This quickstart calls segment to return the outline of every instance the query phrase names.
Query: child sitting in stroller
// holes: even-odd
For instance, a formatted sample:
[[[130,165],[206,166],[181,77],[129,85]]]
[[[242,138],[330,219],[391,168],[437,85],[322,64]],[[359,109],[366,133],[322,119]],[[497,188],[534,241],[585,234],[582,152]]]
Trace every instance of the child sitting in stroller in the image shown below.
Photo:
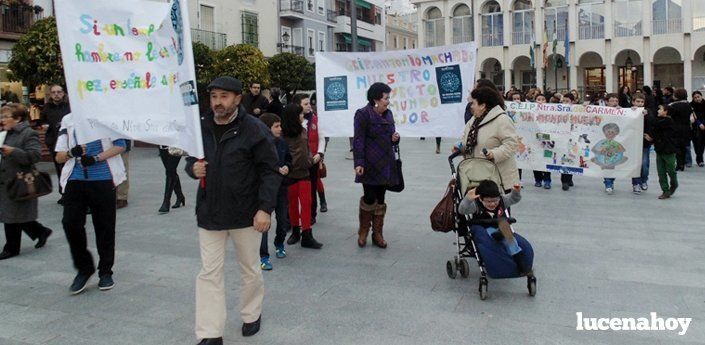
[[[475,233],[473,236],[480,242],[484,235],[477,232],[485,230],[487,235],[496,241],[502,243],[506,251],[513,260],[521,275],[532,276],[532,271],[531,264],[532,258],[528,258],[514,235],[508,220],[507,208],[517,203],[521,200],[521,185],[515,184],[508,196],[502,196],[497,184],[490,180],[482,180],[477,187],[469,190],[458,207],[458,212],[462,214],[471,215],[473,219],[497,219],[497,228],[493,227],[484,227],[477,225],[473,225],[471,232]],[[526,241],[522,237],[521,241]]]

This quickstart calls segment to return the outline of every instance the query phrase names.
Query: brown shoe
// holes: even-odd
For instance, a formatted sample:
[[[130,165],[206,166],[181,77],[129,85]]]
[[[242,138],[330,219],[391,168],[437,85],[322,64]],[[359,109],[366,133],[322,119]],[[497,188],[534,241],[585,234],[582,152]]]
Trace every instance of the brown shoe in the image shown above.
[[[373,244],[381,248],[387,248],[387,243],[383,236],[384,219],[386,212],[387,208],[387,204],[378,204],[375,210],[372,225],[372,229],[373,233],[372,236],[372,240]]]
[[[127,205],[128,207],[128,201],[126,200],[117,200],[116,207],[116,209],[121,209],[126,207]]]
[[[663,193],[657,198],[662,200],[670,198],[670,194],[667,192],[665,192]]]
[[[363,198],[360,199],[359,214],[359,219],[358,242],[358,246],[362,248],[366,246],[366,240],[373,222],[374,212],[377,206],[376,204],[369,205],[364,202]]]

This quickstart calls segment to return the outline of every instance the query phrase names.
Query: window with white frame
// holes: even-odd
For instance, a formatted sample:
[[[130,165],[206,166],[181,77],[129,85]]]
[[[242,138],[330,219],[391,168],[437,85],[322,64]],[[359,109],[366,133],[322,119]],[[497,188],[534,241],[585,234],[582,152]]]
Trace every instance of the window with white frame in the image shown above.
[[[453,43],[458,43],[469,42],[473,40],[473,24],[472,13],[470,7],[465,4],[460,4],[455,8],[453,12],[452,25],[452,36]]]
[[[657,35],[661,34],[678,33],[682,32],[682,0],[652,0],[653,34]],[[699,1],[695,7],[702,7],[703,3]]]
[[[325,0],[317,0],[317,4],[318,12],[319,15],[324,15],[325,13]]]
[[[549,39],[554,40],[554,34],[558,41],[563,41],[565,38],[568,22],[569,14],[567,0],[545,0],[544,21],[544,27]]]
[[[614,0],[613,4],[614,8],[613,14],[614,20],[614,33],[616,37],[642,36],[642,0]]]
[[[326,33],[321,31],[319,31],[318,34],[318,50],[322,52],[326,51]]]
[[[533,34],[534,12],[531,0],[516,0],[513,5],[513,21],[512,44],[531,44]]]
[[[503,15],[501,11],[501,8],[498,2],[493,0],[494,1],[489,1],[484,4],[481,12],[482,20],[482,42],[483,46],[501,46],[504,44],[503,39]]]
[[[605,15],[605,9],[604,0],[580,0],[577,10],[578,11],[579,33],[579,39],[604,39]]]
[[[445,44],[445,36],[444,19],[442,16],[442,12],[437,7],[433,7],[427,11],[424,22],[425,26],[425,39],[426,47],[440,46]]]
[[[315,48],[315,31],[308,28],[307,33],[307,48],[306,46],[307,52],[307,56],[312,57],[314,56]]]
[[[258,47],[258,15],[255,13],[243,11],[241,16],[242,36],[242,42],[245,44],[249,44]]]
[[[693,12],[693,22],[692,27],[693,31],[695,31],[700,32],[705,31],[705,6],[695,6],[695,8],[692,8]]]

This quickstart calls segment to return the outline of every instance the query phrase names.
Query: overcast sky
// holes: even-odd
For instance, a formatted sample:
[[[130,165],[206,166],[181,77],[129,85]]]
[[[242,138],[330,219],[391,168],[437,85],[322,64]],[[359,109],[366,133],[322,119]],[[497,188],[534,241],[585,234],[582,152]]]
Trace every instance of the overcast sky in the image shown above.
[[[415,11],[415,7],[409,3],[409,0],[386,0],[385,5],[390,9],[390,13],[394,13],[403,14]]]

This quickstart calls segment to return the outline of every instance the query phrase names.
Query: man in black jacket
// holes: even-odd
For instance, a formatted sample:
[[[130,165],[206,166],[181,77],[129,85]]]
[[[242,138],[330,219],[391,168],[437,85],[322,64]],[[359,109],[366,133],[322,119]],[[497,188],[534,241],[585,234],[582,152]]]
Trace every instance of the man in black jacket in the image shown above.
[[[271,224],[271,213],[275,207],[281,178],[277,171],[278,156],[268,128],[260,121],[248,114],[240,102],[242,98],[242,83],[233,77],[218,77],[208,87],[212,111],[202,118],[201,123],[205,158],[201,160],[191,157],[187,158],[186,172],[193,178],[202,179],[197,194],[196,212],[199,232],[202,266],[196,282],[196,335],[202,341],[198,344],[222,344],[226,315],[226,309],[223,272],[226,242],[231,236],[236,248],[236,254],[241,274],[240,299],[240,312],[244,323],[242,329],[243,336],[255,335],[260,327],[264,285],[260,265],[259,249],[263,232],[267,231]]]
[[[59,128],[64,116],[71,112],[69,103],[66,98],[63,86],[56,84],[50,86],[50,102],[47,103],[40,114],[40,123],[48,125],[45,135],[45,142],[50,152],[59,180],[63,165],[56,162],[56,154],[55,149]],[[60,198],[59,203],[63,203],[63,198]],[[59,187],[59,192],[63,194],[61,187]]]
[[[267,100],[261,93],[261,84],[258,82],[252,82],[250,86],[250,92],[243,97],[242,103],[244,106],[247,113],[257,117],[264,113],[267,108],[268,104]]]

